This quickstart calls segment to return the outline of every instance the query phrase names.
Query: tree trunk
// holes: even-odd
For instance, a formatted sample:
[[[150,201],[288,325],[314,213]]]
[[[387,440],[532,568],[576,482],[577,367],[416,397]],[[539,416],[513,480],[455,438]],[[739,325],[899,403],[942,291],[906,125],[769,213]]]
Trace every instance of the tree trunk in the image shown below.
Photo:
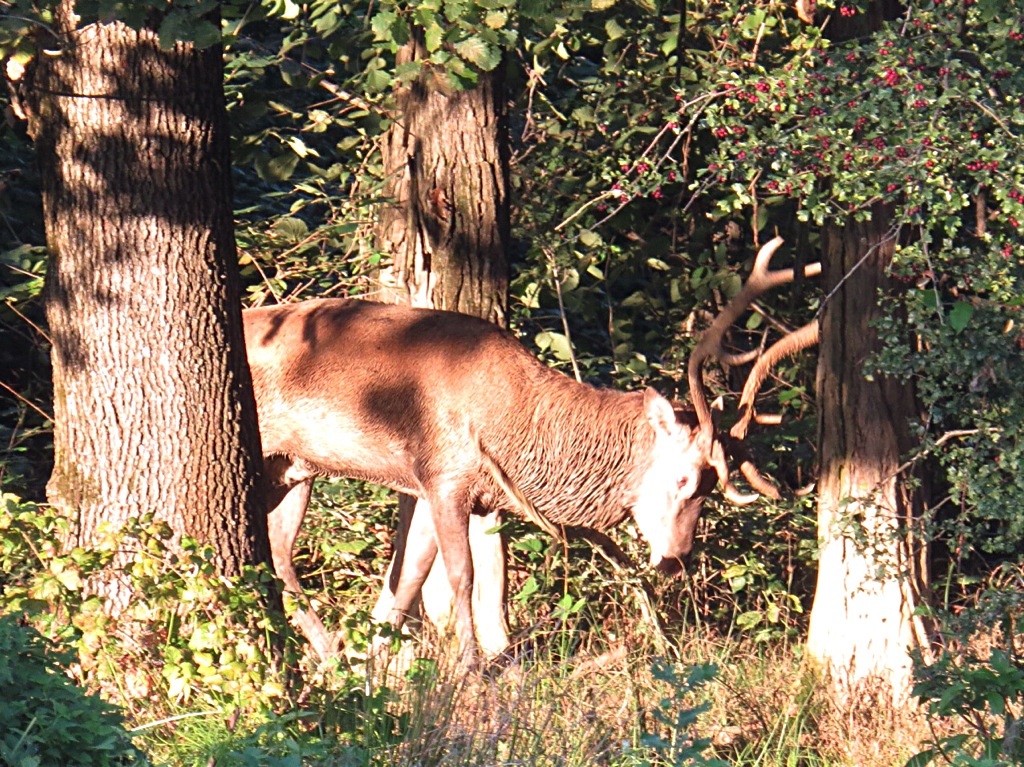
[[[393,257],[392,265],[382,276],[385,300],[472,314],[505,326],[507,314],[509,217],[509,160],[503,72],[482,73],[477,88],[457,92],[443,87],[427,73],[396,94],[396,120],[386,137],[382,151],[388,183],[377,229],[379,248]],[[484,651],[493,656],[507,649],[505,548],[501,536],[485,533],[501,522],[496,514],[472,516],[470,534],[475,576],[474,607],[478,638]],[[453,598],[442,561],[439,556],[422,591],[425,613],[442,630],[447,626]],[[402,499],[395,553],[375,615],[387,614],[401,567],[402,542],[412,515],[412,499]],[[422,42],[415,38],[400,51],[398,64],[426,58]]]
[[[44,214],[51,257],[44,295],[52,341],[55,467],[48,486],[49,500],[77,521],[72,543],[89,546],[104,522],[118,527],[130,518],[149,513],[166,520],[174,530],[213,545],[216,565],[226,574],[239,574],[243,565],[270,560],[260,479],[262,461],[252,388],[244,351],[233,228],[228,133],[222,87],[222,54],[218,45],[202,51],[183,43],[162,51],[152,30],[135,31],[120,22],[77,25],[73,1],[65,0],[58,9],[56,27],[62,41],[59,55],[41,55],[34,82],[38,100],[29,119],[42,170]],[[104,588],[116,600],[125,597],[112,582]]]
[[[870,221],[826,228],[823,241],[825,290],[830,296],[822,318],[821,347],[818,371],[820,472],[818,505],[819,570],[807,644],[808,652],[845,700],[867,693],[899,704],[905,701],[910,691],[910,648],[927,646],[926,633],[914,613],[927,582],[923,542],[915,534],[923,502],[900,469],[903,457],[914,444],[908,427],[917,414],[911,383],[872,375],[865,366],[881,346],[873,323],[883,316],[878,297],[889,291],[887,272],[895,246],[887,209],[877,205]]]

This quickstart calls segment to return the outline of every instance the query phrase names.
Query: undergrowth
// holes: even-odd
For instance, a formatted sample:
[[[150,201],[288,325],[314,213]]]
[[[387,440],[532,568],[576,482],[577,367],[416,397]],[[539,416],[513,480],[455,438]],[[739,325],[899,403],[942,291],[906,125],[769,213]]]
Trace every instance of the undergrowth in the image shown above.
[[[295,558],[326,624],[343,632],[345,653],[327,664],[315,663],[283,615],[267,608],[268,572],[257,568],[230,582],[215,574],[208,549],[188,540],[173,548],[167,526],[151,519],[138,519],[91,551],[58,547],[67,525],[49,509],[5,493],[0,511],[0,612],[37,628],[52,646],[65,680],[100,694],[119,709],[138,747],[157,765],[615,765],[898,765],[957,764],[996,767],[1018,763],[1024,678],[1018,647],[1021,630],[1021,572],[1007,567],[954,622],[939,662],[920,670],[916,692],[923,706],[898,709],[877,703],[853,708],[831,698],[802,660],[803,606],[793,585],[811,552],[798,534],[744,552],[721,532],[742,523],[711,512],[703,528],[702,555],[681,581],[612,566],[600,549],[585,541],[555,542],[520,522],[505,528],[512,538],[510,622],[521,629],[510,655],[481,674],[464,674],[446,640],[423,626],[420,641],[403,640],[389,656],[366,653],[378,631],[367,617],[387,563],[394,508],[390,494],[340,481],[321,488]],[[115,551],[127,555],[114,574],[129,584],[133,598],[115,619],[87,588],[91,578],[112,569]],[[641,551],[627,528],[616,541],[634,559]],[[0,742],[17,742],[8,723],[0,723]],[[8,761],[11,765],[45,767],[47,761]],[[797,507],[785,523],[799,530]]]
[[[366,617],[386,564],[392,501],[379,491],[354,497],[350,484],[325,487],[297,556],[328,624],[345,629],[347,654],[327,664],[313,663],[283,617],[264,607],[268,574],[254,569],[233,583],[215,576],[204,548],[188,541],[172,549],[164,525],[144,519],[115,534],[97,552],[62,552],[55,546],[64,524],[49,511],[6,494],[0,522],[0,611],[24,617],[53,641],[78,651],[62,665],[70,678],[119,706],[137,745],[158,765],[616,765],[892,765],[905,763],[928,736],[921,719],[883,710],[847,712],[826,697],[800,661],[799,608],[768,614],[779,600],[794,605],[777,576],[764,566],[737,573],[736,564],[709,558],[684,583],[648,582],[639,573],[617,572],[587,543],[554,544],[528,528],[515,529],[518,541],[542,541],[516,548],[512,571],[514,595],[532,578],[527,597],[513,601],[512,625],[531,627],[507,659],[484,674],[464,674],[448,644],[425,628],[423,642],[404,641],[393,656],[367,656],[363,650],[375,632]],[[134,596],[127,611],[112,619],[97,598],[82,596],[92,574],[109,565],[115,549],[131,553],[119,575],[131,583]],[[701,614],[671,609],[694,593],[720,596]],[[661,614],[642,618],[641,603],[652,597]],[[765,617],[746,626],[741,618],[759,609]]]

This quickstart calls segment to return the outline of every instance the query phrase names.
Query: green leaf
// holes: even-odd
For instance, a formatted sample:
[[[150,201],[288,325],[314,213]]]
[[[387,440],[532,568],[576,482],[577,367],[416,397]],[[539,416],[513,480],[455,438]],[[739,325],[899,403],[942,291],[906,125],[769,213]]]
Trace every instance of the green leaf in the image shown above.
[[[436,21],[425,27],[424,33],[425,37],[425,45],[428,52],[432,53],[438,50],[444,41],[445,31]]]
[[[605,26],[605,30],[609,40],[616,40],[626,34],[626,29],[620,25],[617,19],[611,18],[606,21]]]
[[[769,220],[769,208],[763,205],[758,208],[755,225],[758,232],[763,231]]]
[[[501,62],[501,50],[475,35],[458,42],[453,47],[460,58],[474,65],[483,71],[491,71]]]
[[[286,20],[291,20],[297,18],[301,10],[300,5],[292,0],[285,0],[284,5],[284,9],[280,16],[282,18]]]
[[[740,28],[747,35],[753,35],[759,28],[765,19],[766,13],[763,9],[758,9],[747,16],[741,23]]]
[[[380,11],[374,15],[371,21],[371,28],[374,33],[376,41],[390,41],[392,37],[391,31],[397,20],[398,16],[397,11]]]
[[[737,295],[742,288],[742,279],[737,273],[729,272],[724,275],[719,284],[720,288],[727,297],[731,298]]]
[[[758,625],[762,621],[762,616],[756,611],[748,611],[738,616],[736,622],[739,627],[745,629],[749,629]]]
[[[592,106],[588,105],[584,105],[573,110],[572,116],[575,121],[581,124],[592,124],[596,122],[594,110]]]
[[[505,28],[508,24],[508,13],[504,10],[495,10],[487,13],[484,18],[484,22],[489,28],[497,30]]]
[[[219,27],[213,23],[205,19],[198,19],[194,25],[192,39],[195,46],[199,49],[203,49],[208,48],[217,44],[221,41],[221,31]]]
[[[374,69],[366,72],[366,87],[371,92],[382,92],[388,89],[391,85],[392,81],[392,77],[390,73],[383,69]]]
[[[167,14],[162,21],[158,30],[158,38],[161,49],[166,50],[172,49],[176,42],[190,39],[191,17],[185,10],[175,9]]]
[[[64,570],[56,574],[58,581],[67,589],[71,591],[79,591],[83,583],[81,576],[78,570]]]
[[[293,217],[285,217],[275,222],[273,228],[275,232],[281,234],[285,240],[295,243],[300,241],[308,235],[309,231],[308,225],[301,219]]]
[[[291,177],[300,159],[294,152],[288,151],[271,158],[266,155],[262,155],[257,158],[254,164],[260,178],[269,181],[284,181]]]
[[[927,749],[927,750],[920,752],[907,760],[904,767],[925,767],[933,761],[938,754],[937,750],[931,749]]]
[[[952,308],[948,316],[949,326],[957,333],[961,332],[969,324],[974,312],[974,308],[970,303],[962,301],[958,301]]]
[[[545,350],[550,349],[557,359],[564,361],[571,359],[571,346],[566,336],[560,333],[548,331],[543,331],[535,336],[535,342],[540,350]]]
[[[531,574],[523,584],[520,590],[515,596],[515,600],[521,603],[526,603],[532,595],[539,591],[540,587],[535,578]]]

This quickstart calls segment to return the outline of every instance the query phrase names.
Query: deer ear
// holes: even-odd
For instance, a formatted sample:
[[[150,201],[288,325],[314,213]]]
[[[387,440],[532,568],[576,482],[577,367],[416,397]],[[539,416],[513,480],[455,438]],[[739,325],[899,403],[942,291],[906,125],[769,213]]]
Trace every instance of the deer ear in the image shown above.
[[[649,386],[644,393],[644,410],[646,418],[655,431],[671,434],[677,434],[681,427],[677,421],[673,407],[669,401]]]

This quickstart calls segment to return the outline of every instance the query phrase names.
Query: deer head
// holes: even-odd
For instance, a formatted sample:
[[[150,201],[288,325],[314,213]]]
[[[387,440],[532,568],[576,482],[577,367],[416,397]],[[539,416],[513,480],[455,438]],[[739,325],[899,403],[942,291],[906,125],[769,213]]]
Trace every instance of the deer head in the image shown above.
[[[787,335],[758,357],[744,386],[740,401],[740,418],[728,434],[718,434],[704,386],[702,367],[712,356],[727,362],[737,360],[723,350],[722,342],[726,332],[761,294],[773,288],[794,281],[794,269],[769,270],[769,262],[783,240],[777,236],[761,248],[756,256],[752,273],[741,290],[726,306],[703,334],[688,363],[688,381],[696,423],[692,428],[682,424],[666,403],[645,395],[645,410],[659,441],[675,440],[677,452],[672,461],[657,458],[645,479],[640,502],[634,509],[634,519],[651,546],[651,564],[670,572],[680,568],[680,560],[692,550],[694,533],[704,500],[714,488],[717,479],[726,498],[737,505],[747,505],[762,495],[777,499],[782,496],[777,486],[761,475],[742,446],[752,419],[760,423],[778,423],[778,418],[755,415],[754,399],[771,368],[782,359],[814,344],[818,339],[817,321]],[[739,468],[754,492],[744,494],[734,486],[730,478],[729,458],[739,461]],[[803,275],[810,278],[820,273],[820,263],[804,266]],[[662,487],[660,500],[652,487]]]

